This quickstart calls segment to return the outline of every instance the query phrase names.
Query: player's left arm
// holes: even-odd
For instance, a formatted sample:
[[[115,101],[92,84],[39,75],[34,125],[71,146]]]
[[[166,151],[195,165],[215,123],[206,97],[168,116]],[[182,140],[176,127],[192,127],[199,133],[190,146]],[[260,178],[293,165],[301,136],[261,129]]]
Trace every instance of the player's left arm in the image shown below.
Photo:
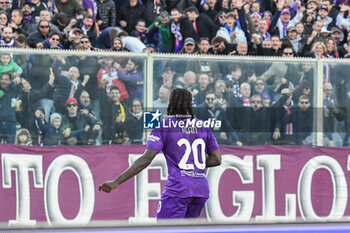
[[[206,161],[206,167],[212,167],[217,166],[221,164],[221,153],[219,149],[214,151],[208,152],[208,155]]]
[[[103,191],[108,193],[115,189],[120,185],[126,181],[139,173],[149,165],[157,154],[158,154],[158,152],[152,149],[146,149],[143,155],[139,158],[126,170],[121,174],[111,181],[107,181],[100,185],[99,186],[99,191]]]

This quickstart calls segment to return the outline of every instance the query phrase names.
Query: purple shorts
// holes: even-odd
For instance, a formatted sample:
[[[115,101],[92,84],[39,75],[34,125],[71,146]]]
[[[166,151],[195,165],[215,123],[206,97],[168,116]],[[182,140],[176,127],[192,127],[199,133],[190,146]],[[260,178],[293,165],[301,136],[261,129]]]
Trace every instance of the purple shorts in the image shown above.
[[[157,219],[181,218],[195,218],[199,216],[201,211],[204,206],[207,199],[206,197],[190,197],[186,198],[170,197],[166,195],[163,194],[159,202],[159,203],[157,211]]]

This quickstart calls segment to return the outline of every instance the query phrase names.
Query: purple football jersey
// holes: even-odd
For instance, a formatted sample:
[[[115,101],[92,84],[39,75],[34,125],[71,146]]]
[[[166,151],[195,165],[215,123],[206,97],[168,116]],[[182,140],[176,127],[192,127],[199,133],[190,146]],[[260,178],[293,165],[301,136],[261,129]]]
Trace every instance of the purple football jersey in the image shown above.
[[[177,196],[181,198],[190,197],[209,197],[209,191],[208,182],[206,178],[206,156],[208,152],[214,151],[219,149],[218,144],[210,128],[208,127],[195,127],[198,126],[202,126],[196,122],[202,123],[203,121],[196,119],[186,118],[182,119],[172,116],[163,120],[159,129],[154,129],[149,136],[147,143],[147,149],[152,149],[158,152],[163,152],[167,161],[168,173],[168,177],[165,188],[163,193],[171,197]]]

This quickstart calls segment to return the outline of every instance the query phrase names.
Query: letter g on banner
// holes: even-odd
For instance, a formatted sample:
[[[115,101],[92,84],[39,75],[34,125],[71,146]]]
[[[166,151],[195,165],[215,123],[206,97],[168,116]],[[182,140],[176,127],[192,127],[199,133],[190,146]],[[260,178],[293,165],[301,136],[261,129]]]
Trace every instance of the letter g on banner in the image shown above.
[[[88,165],[82,158],[70,154],[66,154],[56,158],[50,165],[48,168],[45,179],[45,184],[44,197],[46,217],[49,224],[54,226],[67,225],[83,225],[89,223],[93,212],[94,206],[95,194],[93,178],[92,174]],[[71,170],[77,177],[79,185],[80,197],[80,208],[76,217],[71,220],[67,220],[62,214],[59,207],[58,188],[60,176],[66,170]]]
[[[235,214],[229,217],[224,214],[221,208],[219,197],[219,186],[221,177],[227,169],[231,169],[237,172],[241,179],[243,184],[249,184],[253,183],[254,176],[253,167],[253,156],[250,155],[246,156],[242,159],[237,156],[229,154],[224,154],[226,155],[222,155],[222,162],[221,166],[214,167],[208,169],[207,176],[211,193],[206,205],[206,210],[207,216],[209,220],[218,220],[241,221],[248,221],[251,217],[254,206],[254,191],[233,191],[233,205],[238,207],[238,208]]]

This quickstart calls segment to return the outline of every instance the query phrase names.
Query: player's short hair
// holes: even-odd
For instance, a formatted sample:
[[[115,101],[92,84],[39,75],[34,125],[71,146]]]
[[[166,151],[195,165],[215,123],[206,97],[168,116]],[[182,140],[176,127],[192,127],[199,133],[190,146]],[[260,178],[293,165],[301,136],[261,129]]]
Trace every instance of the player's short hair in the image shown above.
[[[169,103],[167,110],[167,114],[170,115],[191,115],[192,119],[194,116],[192,106],[192,96],[191,92],[183,88],[175,88],[171,93]]]

